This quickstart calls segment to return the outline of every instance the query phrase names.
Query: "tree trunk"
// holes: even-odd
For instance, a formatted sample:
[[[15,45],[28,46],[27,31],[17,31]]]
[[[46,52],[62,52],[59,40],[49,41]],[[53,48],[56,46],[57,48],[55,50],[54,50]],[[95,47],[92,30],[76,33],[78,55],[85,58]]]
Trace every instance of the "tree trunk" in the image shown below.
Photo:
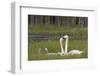
[[[60,18],[61,17],[57,16],[55,18],[55,25],[56,23],[59,28],[60,26]]]
[[[38,23],[38,16],[35,16],[35,25],[39,24]]]
[[[32,15],[30,16],[29,17],[29,22],[30,26],[33,26],[35,24],[34,20],[34,16]]]

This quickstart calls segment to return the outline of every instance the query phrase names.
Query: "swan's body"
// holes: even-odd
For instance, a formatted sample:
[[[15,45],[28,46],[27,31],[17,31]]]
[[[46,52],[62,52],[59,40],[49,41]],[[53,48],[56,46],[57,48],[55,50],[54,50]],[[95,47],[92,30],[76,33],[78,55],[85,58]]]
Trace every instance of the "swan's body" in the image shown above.
[[[59,55],[56,53],[47,53],[47,55]]]
[[[48,52],[48,49],[47,48],[43,49],[47,52],[47,55],[57,55],[57,53],[52,53]]]
[[[67,53],[70,55],[74,55],[75,54],[79,55],[83,52],[79,50],[72,50]]]

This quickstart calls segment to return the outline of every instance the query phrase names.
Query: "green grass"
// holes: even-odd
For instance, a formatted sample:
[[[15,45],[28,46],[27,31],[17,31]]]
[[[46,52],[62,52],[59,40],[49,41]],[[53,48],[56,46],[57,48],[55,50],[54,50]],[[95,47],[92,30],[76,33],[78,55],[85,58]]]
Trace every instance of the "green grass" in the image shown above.
[[[33,41],[29,43],[29,50],[28,48],[29,52],[28,50],[29,58],[29,60],[38,60],[53,59],[61,59],[76,58],[87,58],[87,41],[86,40],[80,41],[82,40],[70,40],[68,46],[68,51],[75,49],[80,50],[84,52],[82,55],[78,55],[77,57],[77,55],[67,56],[47,56],[45,51],[43,50],[42,49],[41,54],[40,56],[38,52],[39,48],[45,49],[43,48],[48,48],[49,52],[51,52],[55,53],[60,52],[60,48],[59,41],[44,41],[46,42],[43,41],[39,42],[35,42]]]
[[[47,33],[45,32],[49,33],[47,32],[54,33],[64,32],[62,33],[66,32],[74,34],[81,34],[78,32],[83,32],[83,35],[85,33],[86,35],[87,31],[87,27],[84,27],[84,28],[78,25],[74,26],[75,27],[62,26],[58,27],[54,25],[44,26],[44,25],[30,26],[29,24],[28,31],[29,32],[33,33],[31,32],[35,33],[34,32],[38,33],[42,32],[42,33],[44,32]]]
[[[88,30],[87,27],[83,27],[85,28],[75,25],[77,26],[72,27],[62,26],[58,27],[53,25],[47,26],[49,27],[45,26],[43,28],[43,25],[40,25],[31,27],[29,25],[28,32],[31,33],[47,33],[60,34],[58,33],[62,34],[60,33],[65,33],[69,35],[69,37],[73,36],[72,37],[87,38],[88,34],[88,32],[87,34]]]
[[[35,26],[29,26],[28,28],[28,32],[31,33],[56,33],[56,34],[60,33],[64,33],[69,34],[70,38],[71,36],[76,37],[76,36],[81,38],[79,39],[81,40],[75,39],[69,39],[68,46],[68,51],[72,50],[74,49],[83,51],[83,54],[79,55],[69,55],[61,56],[59,55],[55,56],[51,55],[53,56],[48,56],[44,50],[42,50],[41,54],[42,52],[41,56],[38,51],[39,49],[40,48],[45,49],[43,48],[48,48],[49,52],[51,52],[55,53],[60,52],[61,49],[60,48],[59,39],[57,40],[39,41],[33,41],[33,40],[29,38],[28,47],[28,60],[48,60],[63,59],[72,59],[83,58],[87,58],[88,56],[88,42],[87,44],[88,40],[87,42],[88,35],[87,31],[88,31],[87,27],[81,27],[78,25],[76,25],[72,27],[62,26],[58,27],[53,25],[47,26],[42,25],[39,25]]]

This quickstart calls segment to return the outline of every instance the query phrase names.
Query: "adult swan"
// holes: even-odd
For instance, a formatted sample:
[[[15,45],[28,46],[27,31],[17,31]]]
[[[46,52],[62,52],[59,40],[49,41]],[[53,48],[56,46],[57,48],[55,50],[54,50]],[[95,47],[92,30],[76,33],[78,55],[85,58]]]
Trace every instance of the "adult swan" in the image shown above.
[[[58,54],[62,55],[60,56],[67,55],[75,55],[73,54],[78,55],[79,55],[84,52],[80,51],[81,50],[70,50],[68,53],[68,39],[69,39],[68,35],[63,35],[65,36],[61,37],[59,41],[60,41],[61,52],[58,52]],[[65,41],[65,50],[63,46],[63,45],[63,41]]]

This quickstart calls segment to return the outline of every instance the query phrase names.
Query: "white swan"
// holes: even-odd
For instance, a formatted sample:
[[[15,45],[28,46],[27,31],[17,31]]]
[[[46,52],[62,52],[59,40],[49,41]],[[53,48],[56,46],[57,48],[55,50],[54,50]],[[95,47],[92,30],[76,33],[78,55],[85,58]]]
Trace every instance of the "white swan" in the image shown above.
[[[75,54],[79,55],[84,52],[80,51],[81,50],[70,50],[68,53],[68,35],[64,35],[61,39],[60,37],[60,40],[61,52],[58,52],[58,54],[62,55],[60,56],[65,55],[74,55]],[[65,38],[65,51],[63,48],[63,44],[62,43]]]
[[[58,55],[58,53],[53,53],[48,51],[48,48],[44,48],[44,49],[39,48],[38,50],[38,54],[41,55],[41,52],[44,51],[45,51],[47,55]]]
[[[72,50],[67,53],[70,55],[76,55],[74,54],[79,55],[84,52],[80,51],[81,50]]]
[[[60,41],[61,52],[55,53],[49,53],[47,48],[44,48],[45,52],[46,50],[47,55],[62,55],[60,56],[69,55],[79,55],[84,52],[80,51],[81,50],[70,50],[68,53],[68,38],[69,40],[68,35],[63,35],[65,36],[61,37],[59,41]],[[63,45],[64,44],[62,44],[65,39],[65,51]],[[41,56],[41,48],[39,48],[39,53]]]
[[[54,53],[50,52],[52,53],[48,52],[48,49],[47,48],[43,49],[47,52],[47,55],[57,55],[57,53]]]

